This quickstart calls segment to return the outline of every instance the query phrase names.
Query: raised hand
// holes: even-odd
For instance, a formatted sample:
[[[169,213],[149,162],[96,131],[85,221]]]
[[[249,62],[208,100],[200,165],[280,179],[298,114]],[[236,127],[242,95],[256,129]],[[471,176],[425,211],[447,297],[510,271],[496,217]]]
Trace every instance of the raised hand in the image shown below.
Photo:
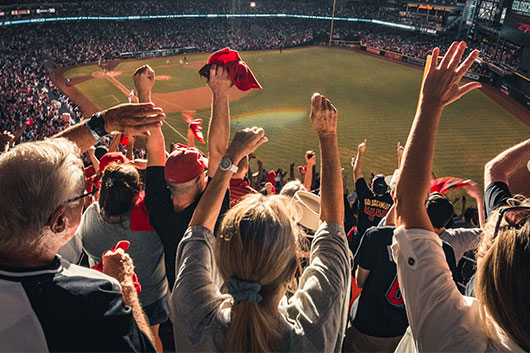
[[[398,164],[398,168],[400,168],[401,162],[403,155],[404,150],[404,146],[401,146],[400,142],[397,142],[397,154]]]
[[[307,165],[310,167],[314,165],[315,165],[316,161],[316,155],[314,151],[307,151],[305,155],[305,160]]]
[[[262,128],[253,127],[244,129],[236,133],[231,143],[226,152],[226,155],[230,157],[235,165],[245,156],[249,154],[254,152],[259,146],[268,141]]]
[[[123,249],[119,248],[117,250],[113,251],[110,250],[105,252],[102,256],[103,269],[103,273],[104,273],[118,280],[121,284],[125,284],[132,285],[133,283],[134,266],[133,261],[129,255],[125,253]]]
[[[324,137],[330,135],[336,135],[337,124],[338,118],[338,111],[328,99],[318,93],[314,93],[311,99],[311,108],[310,119],[314,128],[316,132],[319,137]]]
[[[101,112],[103,118],[105,122],[105,130],[108,132],[120,132],[128,136],[135,135],[139,135],[155,128],[161,127],[162,122],[165,118],[162,108],[156,108],[153,103],[132,103],[130,104],[123,104],[113,107]]]
[[[358,152],[360,153],[364,153],[366,149],[367,143],[367,139],[364,139],[363,143],[359,144],[358,148]]]
[[[147,96],[150,96],[153,87],[155,82],[155,71],[148,65],[143,65],[136,70],[133,76],[133,80],[137,91],[140,98]]]
[[[440,49],[438,48],[433,49],[431,65],[428,70],[422,89],[422,94],[421,98],[423,102],[442,108],[451,103],[457,100],[470,91],[481,87],[481,84],[477,82],[471,82],[460,87],[459,84],[460,81],[479,55],[479,51],[475,50],[460,64],[463,55],[466,48],[466,42],[454,42],[438,65],[437,60]]]
[[[5,131],[0,134],[0,153],[8,150],[9,147],[12,143],[15,137],[13,134],[7,131]]]
[[[230,88],[232,84],[229,74],[227,69],[221,66],[211,65],[209,78],[207,84],[210,89],[214,95],[227,93]]]

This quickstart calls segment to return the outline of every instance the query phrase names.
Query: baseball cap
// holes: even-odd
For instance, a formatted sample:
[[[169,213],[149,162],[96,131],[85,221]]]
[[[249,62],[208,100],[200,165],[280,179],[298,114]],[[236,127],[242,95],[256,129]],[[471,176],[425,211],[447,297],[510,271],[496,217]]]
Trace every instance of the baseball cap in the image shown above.
[[[130,161],[120,152],[108,152],[102,156],[100,160],[100,173],[102,174],[106,167],[112,163],[116,163],[121,164],[127,163]]]
[[[196,148],[183,145],[177,144],[175,150],[171,153],[166,161],[165,168],[165,177],[166,181],[172,184],[179,184],[188,182],[199,176],[207,167],[208,161]]]
[[[372,180],[372,189],[375,194],[383,194],[387,191],[388,187],[386,182],[385,180],[385,176],[381,174],[377,174]]]

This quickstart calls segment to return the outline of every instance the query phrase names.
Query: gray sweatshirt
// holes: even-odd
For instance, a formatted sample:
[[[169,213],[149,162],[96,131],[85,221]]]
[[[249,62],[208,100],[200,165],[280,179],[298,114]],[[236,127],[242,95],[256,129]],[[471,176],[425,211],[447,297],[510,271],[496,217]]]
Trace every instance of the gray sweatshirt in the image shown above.
[[[312,243],[310,260],[310,264],[304,271],[300,280],[299,288],[290,299],[282,298],[279,307],[281,320],[279,324],[283,333],[281,343],[282,351],[299,352],[340,352],[346,323],[351,283],[351,270],[346,237],[341,225],[333,223],[323,223],[317,232]],[[215,244],[215,237],[207,228],[195,226],[188,229],[177,250],[176,272],[177,276],[170,306],[171,317],[174,328],[176,350],[190,352],[224,352],[225,339],[230,323],[230,312],[234,299],[229,294],[221,294],[214,280],[217,274],[213,251]]]

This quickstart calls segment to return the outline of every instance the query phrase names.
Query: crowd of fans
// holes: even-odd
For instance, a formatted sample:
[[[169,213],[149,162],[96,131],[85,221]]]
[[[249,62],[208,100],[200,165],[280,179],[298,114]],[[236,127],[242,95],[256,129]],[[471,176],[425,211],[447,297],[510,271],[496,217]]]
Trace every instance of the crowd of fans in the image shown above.
[[[337,125],[340,107],[316,92],[311,98],[309,120],[319,140],[320,173],[315,170],[316,151],[308,151],[298,176],[293,163],[288,171],[266,169],[260,160],[257,171],[249,170],[249,160],[261,145],[270,142],[263,129],[256,127],[238,131],[230,142],[228,91],[234,82],[227,64],[210,65],[208,83],[212,99],[207,156],[195,149],[192,133],[187,145],[173,145],[167,152],[161,128],[165,114],[150,101],[156,73],[145,64],[132,75],[140,103],[112,107],[43,141],[16,143],[8,133],[1,134],[0,177],[0,268],[2,277],[0,313],[6,320],[0,328],[0,348],[7,351],[235,351],[239,352],[288,351],[402,352],[419,351],[525,351],[530,350],[528,288],[527,274],[530,269],[530,208],[527,198],[511,196],[518,186],[507,179],[530,155],[530,139],[501,152],[484,166],[484,193],[471,181],[436,179],[432,173],[436,132],[445,107],[481,85],[474,81],[460,87],[460,80],[480,54],[475,50],[466,56],[466,43],[457,41],[443,51],[443,60],[428,67],[422,86],[417,113],[405,146],[397,145],[395,175],[365,177],[362,166],[369,143],[361,142],[352,161],[355,196],[345,191],[340,162]],[[464,212],[466,220],[455,221],[455,209],[446,192],[462,186],[477,203],[477,208]],[[122,140],[118,134],[145,138],[146,161],[113,150]],[[464,296],[457,283],[461,282],[458,264],[468,250],[475,252],[477,268]],[[101,153],[94,145],[114,133],[113,147]],[[86,154],[84,171],[79,154]]]
[[[310,44],[326,44],[329,37],[328,23],[320,20],[272,19],[251,20],[247,19],[224,20],[220,19],[204,19],[198,20],[178,20],[117,22],[87,22],[26,26],[22,32],[19,27],[4,28],[0,40],[0,65],[6,78],[0,83],[0,129],[14,132],[23,126],[22,139],[27,140],[41,139],[58,131],[81,118],[80,112],[65,95],[60,92],[49,79],[50,71],[57,67],[122,58],[123,53],[139,53],[151,50],[185,48],[189,51],[208,52],[225,46],[240,50],[275,49]],[[427,55],[430,48],[437,46],[447,49],[452,39],[448,36],[432,36],[415,32],[397,31],[376,25],[353,23],[335,23],[334,39],[354,39],[368,46],[422,59]],[[496,56],[509,66],[516,67],[521,55],[520,47],[508,46],[506,52]],[[469,46],[484,49],[484,59],[490,59],[495,54],[493,46],[483,40]],[[487,69],[475,63],[471,71],[486,75]],[[365,6],[366,11],[370,13],[370,5]]]

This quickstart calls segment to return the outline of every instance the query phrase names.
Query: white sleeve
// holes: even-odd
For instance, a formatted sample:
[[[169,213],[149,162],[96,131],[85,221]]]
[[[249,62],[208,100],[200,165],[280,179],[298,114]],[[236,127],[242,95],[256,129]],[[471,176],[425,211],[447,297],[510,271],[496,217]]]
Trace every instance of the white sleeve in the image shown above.
[[[415,344],[419,352],[448,351],[480,351],[485,352],[488,340],[481,328],[481,323],[479,303],[476,299],[462,296],[458,290],[453,280],[443,252],[440,239],[435,233],[421,229],[406,229],[402,226],[395,230],[392,248],[395,263],[396,261],[400,288],[404,299],[408,318]]]

